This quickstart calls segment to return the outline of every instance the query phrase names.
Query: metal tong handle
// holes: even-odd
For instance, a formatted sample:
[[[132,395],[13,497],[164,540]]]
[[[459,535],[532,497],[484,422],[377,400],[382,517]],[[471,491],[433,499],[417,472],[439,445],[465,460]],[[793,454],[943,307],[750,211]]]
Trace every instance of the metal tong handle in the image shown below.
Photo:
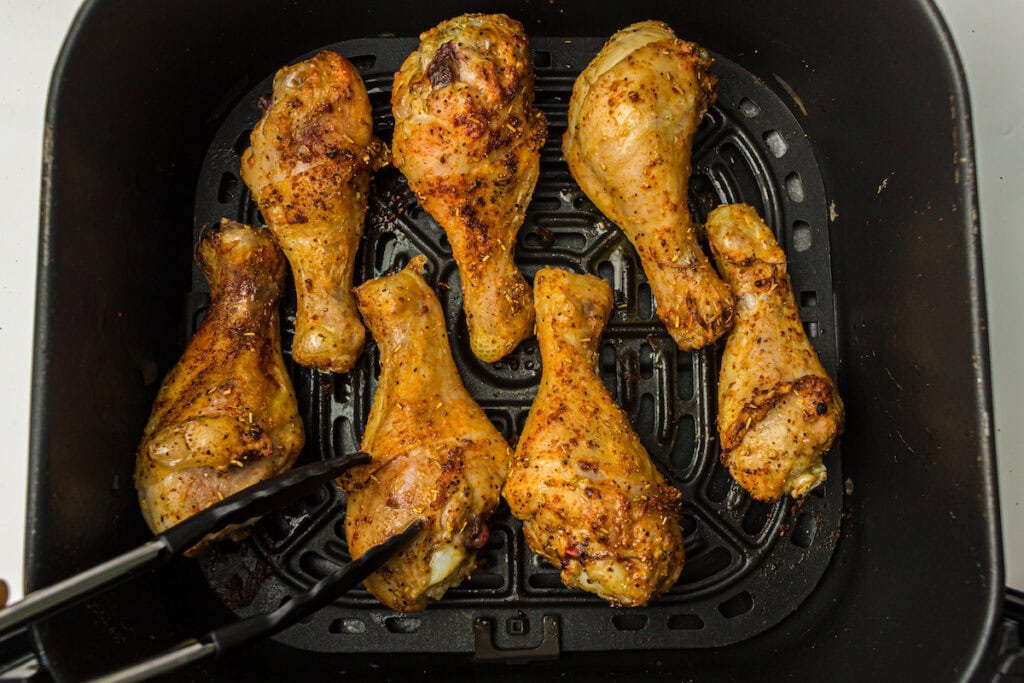
[[[46,588],[33,592],[17,603],[0,611],[0,638],[32,621],[40,619],[110,587],[141,569],[158,565],[189,549],[210,533],[232,524],[239,524],[261,516],[314,491],[325,481],[335,478],[348,468],[370,462],[370,455],[359,452],[304,466],[264,481],[237,493],[183,521],[140,546],[121,555]]]
[[[420,531],[425,523],[418,519],[400,533],[390,538],[320,581],[307,591],[295,597],[272,612],[251,616],[217,629],[196,640],[190,640],[176,648],[150,659],[95,679],[92,683],[131,683],[174,671],[205,658],[218,655],[277,633],[312,614],[356,586],[406,546]]]

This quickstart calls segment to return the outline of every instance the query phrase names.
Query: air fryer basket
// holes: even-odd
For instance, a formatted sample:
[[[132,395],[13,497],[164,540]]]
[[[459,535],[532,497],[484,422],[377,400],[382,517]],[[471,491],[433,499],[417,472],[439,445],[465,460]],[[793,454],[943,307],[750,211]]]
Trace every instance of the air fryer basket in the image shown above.
[[[517,246],[517,259],[529,277],[546,262],[609,278],[618,304],[603,341],[601,373],[663,470],[685,493],[688,566],[675,589],[643,610],[618,610],[559,585],[556,571],[531,555],[504,507],[498,513],[480,572],[425,613],[405,618],[380,608],[364,593],[353,594],[267,644],[226,662],[188,673],[197,680],[347,675],[526,675],[501,660],[534,659],[528,675],[635,673],[708,678],[795,676],[945,678],[990,671],[995,657],[984,656],[1001,588],[976,210],[967,104],[957,60],[934,8],[925,2],[870,3],[848,8],[731,2],[651,9],[590,2],[393,4],[356,9],[327,2],[157,2],[131,12],[112,0],[94,0],[79,15],[55,72],[48,112],[33,411],[28,556],[29,588],[42,586],[145,539],[130,478],[135,446],[159,380],[174,361],[205,307],[204,285],[189,263],[194,229],[225,216],[259,222],[237,173],[238,156],[274,69],[323,46],[353,58],[370,88],[378,134],[390,136],[389,75],[414,46],[416,33],[460,11],[505,11],[523,21],[533,40],[539,104],[550,120],[540,183]],[[787,250],[801,314],[826,367],[837,375],[850,414],[842,455],[830,453],[828,485],[800,506],[752,504],[718,465],[713,425],[716,352],[679,353],[653,315],[650,294],[631,248],[575,187],[557,153],[571,81],[601,45],[599,37],[654,13],[716,53],[720,98],[697,135],[691,208],[699,220],[719,201],[749,201],[761,210]],[[344,558],[340,494],[326,487],[321,494],[263,522],[252,540],[135,583],[39,626],[35,638],[52,675],[71,680],[131,659],[238,615],[274,606]],[[379,174],[356,279],[382,275],[424,251],[446,310],[455,357],[467,386],[510,440],[520,430],[541,369],[535,343],[527,340],[509,359],[488,367],[468,353],[457,279],[443,234],[417,206],[400,176],[391,168]],[[375,383],[376,350],[371,344],[353,374],[329,379],[294,369],[309,436],[306,459],[355,448]]]
[[[544,618],[559,627],[556,649],[585,651],[728,645],[776,624],[800,604],[825,570],[838,536],[843,487],[838,449],[827,458],[829,482],[798,506],[788,499],[771,506],[751,500],[719,463],[713,404],[718,379],[715,348],[680,353],[655,315],[650,288],[629,241],[597,211],[573,181],[559,152],[569,97],[576,76],[604,43],[602,39],[547,37],[532,41],[537,81],[536,104],[547,115],[549,138],[542,152],[541,177],[517,243],[517,261],[529,278],[544,264],[603,275],[615,291],[616,307],[603,336],[600,369],[607,385],[629,414],[648,451],[684,494],[687,564],[676,588],[644,610],[611,610],[601,599],[563,587],[557,569],[530,551],[504,505],[491,523],[490,537],[472,577],[423,614],[400,616],[382,607],[364,591],[350,595],[279,638],[293,647],[332,652],[491,652],[490,627],[480,636],[479,618],[497,623],[493,641],[504,649],[503,658],[536,657]],[[834,318],[831,291],[826,198],[809,143],[783,101],[741,67],[720,57],[713,69],[721,84],[718,98],[695,141],[692,211],[702,221],[709,209],[725,201],[746,201],[756,205],[791,250],[790,268],[808,328],[830,370],[835,373]],[[356,272],[357,283],[394,271],[424,252],[447,316],[454,357],[466,385],[511,444],[522,429],[541,375],[537,341],[530,339],[496,364],[481,363],[470,352],[458,276],[446,238],[393,168],[376,177],[369,222]],[[205,573],[226,604],[244,614],[267,611],[345,562],[344,495],[327,486],[321,495],[263,521],[251,544],[222,546],[202,559]],[[307,407],[308,458],[356,451],[376,386],[377,352],[372,344],[352,374],[329,376],[294,370]],[[195,235],[224,215],[251,223],[261,220],[239,176],[239,158],[259,113],[259,99],[271,89],[270,76],[244,96],[215,135],[197,184]],[[390,104],[391,77],[419,41],[400,38],[376,38],[329,45],[361,68],[374,108],[375,130],[389,142],[393,123]]]

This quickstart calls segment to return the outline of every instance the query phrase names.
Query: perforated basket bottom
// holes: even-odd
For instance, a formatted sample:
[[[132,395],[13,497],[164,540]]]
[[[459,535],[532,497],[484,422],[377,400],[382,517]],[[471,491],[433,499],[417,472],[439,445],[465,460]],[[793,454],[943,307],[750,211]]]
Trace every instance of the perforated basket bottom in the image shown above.
[[[751,500],[719,464],[714,418],[719,347],[686,354],[678,350],[655,315],[655,303],[633,248],[577,188],[560,156],[560,145],[573,81],[604,42],[600,39],[535,38],[536,104],[547,116],[550,135],[542,151],[541,176],[517,243],[517,262],[529,279],[545,264],[602,276],[612,285],[617,305],[603,336],[599,372],[660,468],[684,496],[685,570],[672,590],[643,609],[613,609],[598,598],[562,587],[557,569],[531,552],[504,504],[492,519],[490,538],[473,576],[423,613],[399,616],[359,589],[277,637],[283,644],[314,651],[487,653],[493,643],[509,658],[554,638],[563,651],[720,646],[745,639],[772,626],[798,607],[824,573],[837,540],[843,499],[839,449],[826,456],[829,480],[799,505],[787,499],[771,506]],[[784,246],[802,318],[825,367],[834,374],[837,360],[825,193],[810,146],[791,111],[764,83],[730,61],[717,56],[718,100],[701,125],[694,146],[690,209],[699,222],[719,203],[744,201],[757,207]],[[454,358],[467,388],[511,443],[522,428],[541,375],[537,341],[529,339],[508,357],[493,365],[479,362],[469,349],[457,272],[443,231],[418,205],[402,177],[391,167],[378,173],[355,277],[357,283],[397,270],[418,252],[428,256],[430,278],[446,312]],[[212,588],[239,616],[272,609],[348,559],[343,531],[344,497],[331,486],[319,493],[261,522],[248,542],[221,545],[200,560]],[[371,341],[355,369],[347,375],[323,376],[291,366],[307,431],[306,461],[356,450],[376,386],[378,353]],[[195,232],[225,216],[251,223],[262,222],[238,174],[239,158],[258,115],[258,98],[272,89],[269,75],[230,112],[208,152],[197,190]],[[372,100],[377,135],[389,140],[393,125],[389,103],[392,74],[417,44],[416,39],[378,38],[327,45],[350,59],[361,70]],[[204,312],[206,285],[197,271],[188,315],[193,328]],[[285,349],[290,348],[295,296],[286,305]]]

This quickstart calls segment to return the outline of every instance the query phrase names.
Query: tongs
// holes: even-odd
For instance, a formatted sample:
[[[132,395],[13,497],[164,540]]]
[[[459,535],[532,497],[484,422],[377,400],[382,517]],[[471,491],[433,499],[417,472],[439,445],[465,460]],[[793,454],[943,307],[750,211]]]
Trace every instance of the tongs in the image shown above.
[[[255,485],[233,495],[180,523],[140,546],[108,561],[31,594],[9,608],[0,610],[0,642],[8,641],[27,625],[107,589],[142,570],[163,564],[197,544],[207,535],[233,524],[245,523],[282,507],[317,490],[324,482],[332,480],[349,468],[370,462],[370,455],[357,453],[304,466]],[[270,636],[307,617],[356,586],[406,546],[422,528],[423,520],[416,520],[402,531],[321,580],[308,590],[270,612],[251,616],[214,630],[201,637],[189,640],[164,653],[95,680],[108,683],[145,680]],[[22,666],[32,655],[9,660],[8,666],[0,665],[0,676],[15,667]]]

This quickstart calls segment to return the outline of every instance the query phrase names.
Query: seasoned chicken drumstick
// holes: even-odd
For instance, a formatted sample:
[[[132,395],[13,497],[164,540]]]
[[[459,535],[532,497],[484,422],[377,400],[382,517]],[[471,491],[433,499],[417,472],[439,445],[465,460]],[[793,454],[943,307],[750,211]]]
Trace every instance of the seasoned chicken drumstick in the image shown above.
[[[306,61],[280,69],[275,77],[271,105],[251,133],[251,145],[242,156],[241,173],[269,226],[292,266],[298,305],[292,355],[297,363],[324,371],[350,371],[362,347],[365,335],[351,292],[355,256],[364,223],[371,172],[383,157],[381,144],[373,138],[371,110],[365,87],[356,69],[340,55],[325,51]]]
[[[445,229],[459,270],[471,347],[476,356],[487,362],[497,361],[532,333],[534,315],[530,289],[513,260],[514,243],[539,175],[539,150],[547,137],[544,115],[532,107],[534,78],[529,59],[528,39],[519,23],[503,15],[465,15],[446,21],[422,35],[419,49],[408,57],[395,77],[392,98],[395,126],[392,144],[395,164],[407,178],[421,205]]]
[[[727,286],[719,279],[698,244],[687,203],[693,137],[705,111],[714,99],[717,81],[709,71],[712,60],[698,45],[680,40],[662,22],[639,22],[615,34],[575,82],[569,108],[569,123],[561,147],[571,172],[583,191],[606,216],[620,226],[636,248],[655,297],[657,313],[680,348],[695,349],[711,343],[727,331],[732,322],[733,302]]]
[[[156,534],[230,495],[291,468],[303,445],[303,430],[293,389],[281,353],[278,308],[285,274],[286,262],[268,232],[225,220],[203,236],[198,252],[201,267],[211,286],[211,303],[202,323],[178,363],[165,378],[156,399],[138,451],[135,478],[143,516]]]
[[[537,332],[543,364],[541,383],[516,450],[504,491],[511,513],[522,521],[528,546],[560,568],[564,584],[592,592],[616,605],[639,606],[673,586],[684,564],[684,547],[679,520],[681,496],[658,472],[623,412],[615,402],[595,371],[599,339],[614,302],[611,290],[603,279],[546,268],[535,276]]]
[[[381,372],[361,447],[374,457],[371,463],[347,473],[339,483],[347,492],[348,502],[345,525],[350,553],[355,557],[402,530],[415,519],[424,518],[428,524],[417,540],[364,582],[367,589],[384,604],[398,611],[417,611],[463,580],[475,567],[476,551],[487,542],[487,521],[499,501],[511,449],[463,386],[450,352],[443,312],[435,295],[421,275],[426,258],[418,256],[400,273],[368,282],[355,290],[359,307],[381,351]]]
[[[821,455],[829,450],[843,425],[845,407],[804,332],[787,272],[785,255],[769,229],[751,206],[727,205],[715,209],[706,221],[712,252],[721,273],[737,296],[736,326],[727,340],[721,365],[718,394],[721,459],[738,483],[758,500],[773,501],[785,494],[801,497],[825,480],[826,472]]]

